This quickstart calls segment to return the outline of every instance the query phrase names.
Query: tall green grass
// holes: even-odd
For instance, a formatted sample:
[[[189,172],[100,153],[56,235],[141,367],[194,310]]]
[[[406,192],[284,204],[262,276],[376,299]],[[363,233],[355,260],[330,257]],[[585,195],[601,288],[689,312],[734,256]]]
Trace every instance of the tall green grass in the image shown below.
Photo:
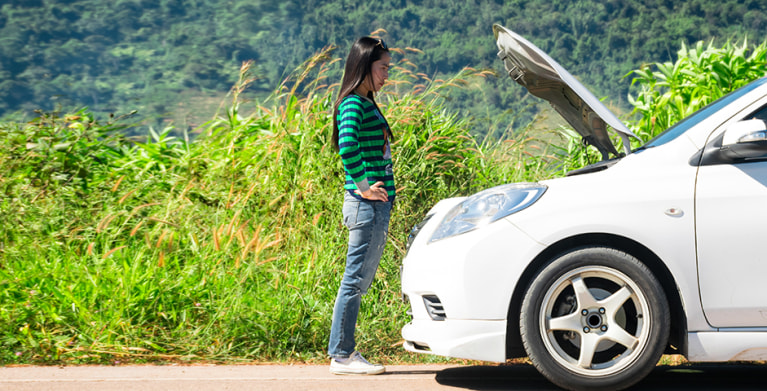
[[[99,362],[147,360],[311,360],[324,358],[333,302],[343,269],[347,233],[341,222],[343,168],[329,141],[332,94],[337,89],[324,78],[329,68],[339,65],[329,48],[307,61],[264,102],[245,101],[246,88],[253,79],[250,63],[243,64],[240,79],[216,118],[204,126],[197,137],[173,137],[172,128],[150,131],[146,141],[121,138],[119,120],[99,122],[85,111],[66,115],[44,114],[28,124],[0,124],[2,144],[0,223],[0,362]],[[401,60],[393,71],[390,89],[379,98],[396,133],[394,148],[398,194],[389,243],[373,288],[363,302],[358,343],[372,356],[400,356],[399,330],[407,319],[399,294],[398,269],[409,230],[439,198],[468,194],[504,180],[524,180],[514,169],[492,164],[492,145],[480,145],[469,135],[469,122],[443,108],[442,92],[489,74],[469,68],[447,80],[431,80],[417,73],[400,50]],[[518,164],[512,156],[506,157],[508,165]]]
[[[347,233],[341,222],[343,171],[340,160],[330,145],[331,107],[336,86],[324,77],[338,63],[330,47],[305,62],[264,102],[248,102],[247,85],[254,80],[250,63],[243,64],[240,78],[214,120],[204,125],[196,136],[175,136],[172,128],[150,131],[145,141],[122,138],[122,118],[99,121],[84,110],[68,114],[44,113],[29,123],[0,123],[0,363],[103,363],[134,361],[323,361],[335,295],[343,271]],[[446,80],[431,80],[407,60],[407,51],[399,50],[389,85],[379,99],[396,134],[393,149],[398,194],[387,245],[375,283],[362,304],[357,344],[371,357],[393,361],[429,359],[407,355],[401,348],[399,332],[407,319],[400,297],[398,271],[409,229],[441,198],[466,195],[497,184],[554,177],[588,163],[590,153],[566,130],[558,144],[540,142],[543,138],[524,129],[511,129],[502,140],[474,140],[469,120],[444,108],[444,92],[457,88],[468,88],[492,73],[468,68]]]

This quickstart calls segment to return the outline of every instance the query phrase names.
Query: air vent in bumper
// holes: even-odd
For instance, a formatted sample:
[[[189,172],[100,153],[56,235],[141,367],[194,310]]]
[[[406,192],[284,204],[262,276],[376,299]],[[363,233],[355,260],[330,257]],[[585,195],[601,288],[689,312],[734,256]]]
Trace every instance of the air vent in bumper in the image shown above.
[[[432,319],[436,321],[443,321],[446,319],[446,315],[444,307],[439,299],[436,295],[425,295],[422,297],[426,308],[427,312]]]

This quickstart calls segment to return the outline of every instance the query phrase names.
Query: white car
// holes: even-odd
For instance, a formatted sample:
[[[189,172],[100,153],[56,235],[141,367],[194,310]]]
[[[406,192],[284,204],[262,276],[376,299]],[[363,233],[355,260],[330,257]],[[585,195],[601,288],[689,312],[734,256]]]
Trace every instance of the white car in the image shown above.
[[[607,159],[561,178],[533,183],[513,183],[492,188],[468,197],[445,199],[436,204],[411,234],[401,276],[403,295],[410,305],[411,321],[402,328],[405,349],[412,352],[494,362],[527,356],[543,375],[559,386],[574,390],[615,390],[628,387],[646,377],[664,353],[681,354],[692,362],[713,362],[767,360],[767,251],[760,245],[767,235],[767,78],[761,78],[703,108],[638,149],[617,151],[606,134],[607,124],[623,138],[625,147],[633,134],[581,84],[538,48],[503,26],[494,25],[495,38],[509,75],[534,95],[547,99],[586,141],[597,147]]]

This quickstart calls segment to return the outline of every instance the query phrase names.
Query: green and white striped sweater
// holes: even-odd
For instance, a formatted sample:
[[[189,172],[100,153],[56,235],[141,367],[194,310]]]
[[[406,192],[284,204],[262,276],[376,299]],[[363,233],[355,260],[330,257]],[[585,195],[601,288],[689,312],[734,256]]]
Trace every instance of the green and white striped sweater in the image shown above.
[[[388,194],[389,201],[393,201],[395,194],[395,190],[390,149],[385,134],[388,124],[373,102],[356,94],[351,94],[343,99],[338,109],[337,120],[339,131],[339,152],[344,167],[346,181],[344,187],[355,197],[361,199],[359,195],[354,194],[355,188],[363,192],[378,181],[383,182]]]

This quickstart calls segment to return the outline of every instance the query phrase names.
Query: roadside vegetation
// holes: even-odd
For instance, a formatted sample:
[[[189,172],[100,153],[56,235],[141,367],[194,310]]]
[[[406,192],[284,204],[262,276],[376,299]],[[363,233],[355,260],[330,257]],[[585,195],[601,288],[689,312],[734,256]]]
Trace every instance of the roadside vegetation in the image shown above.
[[[98,119],[86,110],[69,113],[40,112],[33,121],[0,123],[0,364],[45,363],[324,361],[333,302],[344,265],[346,232],[340,220],[342,165],[329,143],[331,102],[337,86],[326,76],[341,65],[330,47],[309,58],[264,101],[248,101],[242,94],[257,77],[250,62],[243,63],[237,82],[213,119],[200,127],[197,135],[174,136],[173,128],[151,129],[146,138],[126,138],[127,118]],[[419,361],[435,359],[404,353],[398,331],[408,319],[399,292],[398,270],[409,229],[439,199],[466,195],[501,183],[552,178],[595,161],[596,152],[583,147],[568,129],[506,129],[504,138],[475,138],[468,120],[445,108],[445,93],[474,87],[491,72],[467,68],[446,79],[429,79],[407,59],[416,50],[399,50],[398,61],[380,101],[395,132],[394,150],[398,195],[387,247],[374,285],[362,303],[358,342],[370,358],[392,361]],[[627,123],[645,141],[695,108],[765,73],[765,43],[755,47],[742,43],[717,47],[701,45],[682,49],[675,63],[649,65],[628,75],[642,90],[632,101],[637,109]]]

